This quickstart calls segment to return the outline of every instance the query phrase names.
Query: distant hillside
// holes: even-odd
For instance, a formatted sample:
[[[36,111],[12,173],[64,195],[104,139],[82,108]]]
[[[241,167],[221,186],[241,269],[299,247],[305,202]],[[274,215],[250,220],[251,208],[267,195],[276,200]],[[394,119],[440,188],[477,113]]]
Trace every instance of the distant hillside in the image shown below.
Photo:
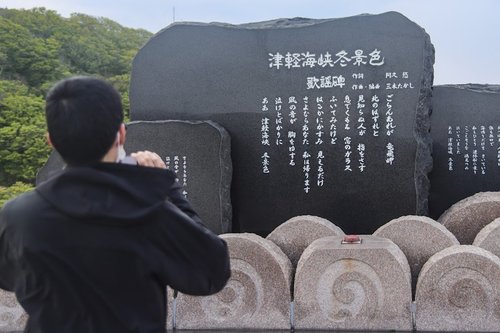
[[[25,184],[33,184],[37,171],[47,159],[50,150],[44,141],[45,127],[43,108],[43,97],[52,84],[60,79],[74,75],[92,75],[107,79],[120,91],[125,110],[128,115],[128,91],[132,59],[143,44],[151,37],[152,33],[142,29],[133,29],[124,27],[110,19],[75,13],[68,18],[63,17],[54,11],[43,8],[23,10],[0,8],[0,203],[8,198],[1,197],[7,192],[15,194],[26,189]],[[15,188],[8,190],[15,183]]]

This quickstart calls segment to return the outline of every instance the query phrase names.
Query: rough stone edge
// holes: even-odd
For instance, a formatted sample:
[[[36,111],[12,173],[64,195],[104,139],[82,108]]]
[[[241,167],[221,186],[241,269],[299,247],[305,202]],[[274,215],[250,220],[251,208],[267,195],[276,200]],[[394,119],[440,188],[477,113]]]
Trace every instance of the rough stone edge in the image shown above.
[[[245,235],[247,240],[249,240],[258,245],[262,247],[267,251],[272,254],[279,266],[285,278],[285,281],[289,287],[289,291],[292,287],[292,274],[293,270],[291,262],[287,255],[282,251],[280,247],[273,242],[258,235],[253,233],[227,233],[225,234],[221,234],[220,237],[225,240],[229,239],[238,238],[242,236],[240,235]],[[291,295],[290,300],[291,302]]]
[[[219,155],[220,157],[219,162],[221,167],[220,182],[219,186],[220,190],[219,194],[221,198],[221,219],[220,223],[223,233],[231,232],[232,220],[232,208],[230,192],[231,188],[232,176],[231,139],[229,132],[222,126],[214,121],[206,120],[155,120],[155,121],[139,120],[128,122],[127,125],[142,124],[158,124],[175,123],[195,125],[201,125],[199,126],[207,125],[212,127],[220,134],[219,149]],[[225,174],[229,175],[229,180],[224,177]],[[222,187],[225,182],[229,186]]]
[[[327,228],[340,235],[345,235],[342,229],[327,219],[318,216],[312,215],[300,215],[291,218],[281,224],[272,231],[266,238],[267,239],[271,240],[275,234],[280,232],[280,230],[285,228],[289,226],[289,224],[298,223],[296,222],[303,221],[317,223]]]
[[[500,85],[494,84],[484,84],[468,83],[466,84],[447,84],[434,86],[434,88],[452,88],[462,90],[467,90],[472,92],[483,93],[500,93]]]
[[[378,235],[381,233],[387,228],[402,221],[417,221],[429,224],[433,227],[437,229],[450,239],[450,240],[456,244],[453,245],[460,245],[459,241],[457,240],[456,236],[440,223],[429,217],[424,216],[412,215],[407,215],[392,220],[378,228],[373,234],[375,236],[384,237]]]
[[[477,246],[482,248],[482,244],[493,231],[500,228],[500,218],[497,218],[490,223],[485,226],[481,230],[476,236],[472,245]]]
[[[442,250],[430,257],[428,261],[424,264],[418,278],[417,287],[417,292],[416,297],[418,294],[419,286],[421,287],[421,282],[433,267],[435,265],[440,261],[450,256],[455,256],[463,254],[469,254],[475,256],[481,256],[491,261],[500,267],[500,258],[488,251],[479,247],[472,245],[455,245]]]
[[[493,265],[500,267],[500,258],[496,256],[490,252],[482,248],[472,245],[458,245],[449,247],[433,255],[423,266],[418,279],[415,299],[417,303],[416,330],[419,331],[418,324],[418,307],[419,301],[417,297],[421,288],[422,281],[429,272],[436,265],[442,260],[444,260],[448,257],[452,256],[456,256],[466,254],[473,256],[480,256],[487,260],[491,261]]]
[[[432,169],[433,165],[432,150],[432,139],[430,134],[432,106],[433,67],[435,60],[435,50],[428,35],[423,28],[422,30],[425,40],[423,54],[423,73],[419,95],[419,99],[416,111],[416,115],[414,133],[417,146],[415,161],[415,168],[414,172],[416,196],[416,215],[428,215],[428,204],[430,189],[430,181],[428,175]]]
[[[484,201],[491,196],[496,198],[500,203],[500,191],[496,192],[492,191],[487,192],[479,192],[473,195],[463,199],[459,201],[454,204],[449,208],[438,218],[438,222],[442,224],[446,227],[446,223],[448,218],[453,215],[462,210],[468,208],[473,205],[480,203],[486,202],[490,202],[493,200]]]

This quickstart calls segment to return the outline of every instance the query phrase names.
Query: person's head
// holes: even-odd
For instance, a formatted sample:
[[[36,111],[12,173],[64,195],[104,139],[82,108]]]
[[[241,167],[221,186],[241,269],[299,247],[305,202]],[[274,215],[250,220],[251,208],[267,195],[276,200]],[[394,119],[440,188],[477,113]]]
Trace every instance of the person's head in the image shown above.
[[[89,77],[74,77],[57,82],[47,94],[45,110],[49,140],[52,145],[69,165],[88,165],[103,160],[110,150],[117,149],[118,145],[123,144],[124,140],[123,111],[119,93],[109,84],[100,79]]]

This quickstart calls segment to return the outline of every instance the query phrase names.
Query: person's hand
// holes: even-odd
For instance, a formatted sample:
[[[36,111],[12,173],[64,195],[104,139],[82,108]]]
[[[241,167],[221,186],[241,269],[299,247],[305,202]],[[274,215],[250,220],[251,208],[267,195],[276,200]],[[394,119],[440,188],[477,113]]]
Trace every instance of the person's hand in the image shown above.
[[[166,165],[162,159],[159,155],[153,152],[147,151],[139,151],[134,153],[133,153],[129,156],[131,156],[135,159],[136,159],[138,165],[142,166],[159,168],[166,169]]]

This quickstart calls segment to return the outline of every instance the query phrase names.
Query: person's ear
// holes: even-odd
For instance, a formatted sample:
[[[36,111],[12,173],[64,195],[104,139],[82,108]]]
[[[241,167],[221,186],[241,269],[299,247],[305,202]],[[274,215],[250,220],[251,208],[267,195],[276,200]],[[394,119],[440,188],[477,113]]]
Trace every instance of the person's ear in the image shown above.
[[[119,131],[119,145],[124,145],[126,138],[126,127],[124,123],[123,122],[120,126]]]
[[[54,146],[50,137],[50,135],[47,131],[46,136],[46,140],[48,145],[52,148],[54,148]]]

